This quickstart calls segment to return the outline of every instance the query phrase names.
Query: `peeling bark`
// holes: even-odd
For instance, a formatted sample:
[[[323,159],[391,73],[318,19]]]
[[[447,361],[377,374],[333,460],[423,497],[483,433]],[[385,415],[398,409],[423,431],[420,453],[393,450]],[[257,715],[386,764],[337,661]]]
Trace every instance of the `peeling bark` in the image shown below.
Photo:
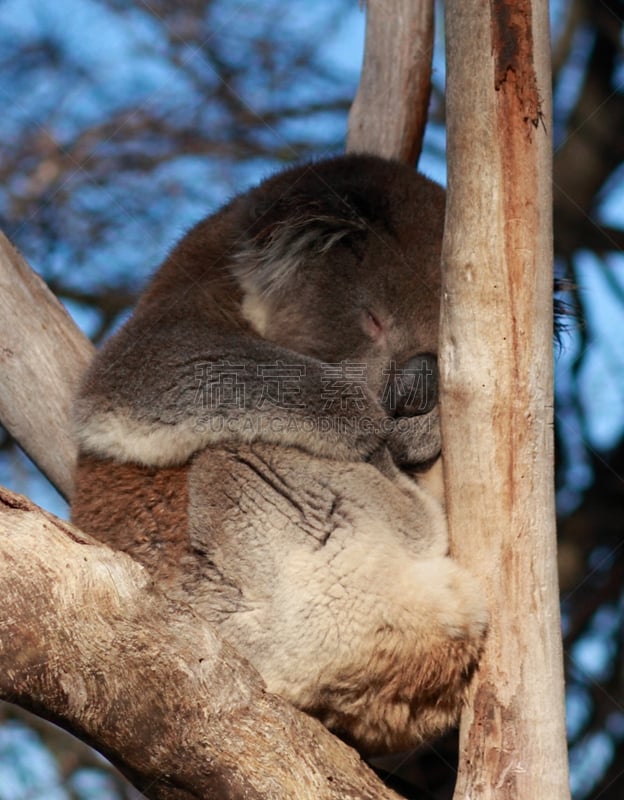
[[[491,45],[495,60],[494,86],[497,92],[508,81],[513,84],[513,92],[510,88],[502,94],[501,112],[503,105],[508,106],[508,111],[514,113],[516,104],[524,119],[537,127],[542,117],[541,104],[533,60],[534,48],[532,30],[532,0],[491,0]],[[513,122],[513,115],[508,121]]]

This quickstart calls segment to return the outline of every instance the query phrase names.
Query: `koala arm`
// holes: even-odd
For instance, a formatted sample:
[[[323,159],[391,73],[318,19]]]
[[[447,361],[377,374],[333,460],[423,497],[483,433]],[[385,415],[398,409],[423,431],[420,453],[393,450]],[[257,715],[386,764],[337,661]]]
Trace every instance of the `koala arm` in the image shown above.
[[[297,446],[312,454],[356,461],[366,459],[378,446],[391,423],[381,405],[365,385],[346,386],[339,398],[326,397],[327,364],[239,331],[208,330],[203,323],[181,317],[166,322],[139,314],[108,342],[88,370],[74,407],[75,430],[81,450],[102,457],[160,467],[186,461],[193,453],[212,443],[261,441]]]

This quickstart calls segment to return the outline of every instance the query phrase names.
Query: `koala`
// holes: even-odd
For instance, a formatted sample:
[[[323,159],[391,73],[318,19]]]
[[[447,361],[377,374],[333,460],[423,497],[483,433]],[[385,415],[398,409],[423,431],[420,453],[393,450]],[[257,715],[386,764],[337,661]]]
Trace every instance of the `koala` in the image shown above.
[[[259,670],[268,688],[317,718],[366,755],[403,750],[440,733],[456,721],[465,689],[478,662],[487,626],[487,610],[475,580],[449,557],[444,509],[420,476],[407,475],[435,460],[440,450],[435,372],[440,293],[439,265],[444,213],[444,190],[404,165],[367,155],[350,155],[295,167],[268,179],[193,228],[172,251],[143,294],[132,317],[94,358],[74,406],[79,450],[71,517],[78,526],[140,560],[168,593],[192,605]]]

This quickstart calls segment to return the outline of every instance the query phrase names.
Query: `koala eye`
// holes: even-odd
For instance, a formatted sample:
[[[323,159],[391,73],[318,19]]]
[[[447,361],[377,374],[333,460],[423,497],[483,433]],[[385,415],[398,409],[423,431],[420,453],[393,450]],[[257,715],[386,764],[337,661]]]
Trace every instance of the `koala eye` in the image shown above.
[[[384,329],[382,324],[378,317],[374,313],[368,309],[364,309],[364,313],[363,326],[365,331],[370,338],[376,341],[383,335]]]

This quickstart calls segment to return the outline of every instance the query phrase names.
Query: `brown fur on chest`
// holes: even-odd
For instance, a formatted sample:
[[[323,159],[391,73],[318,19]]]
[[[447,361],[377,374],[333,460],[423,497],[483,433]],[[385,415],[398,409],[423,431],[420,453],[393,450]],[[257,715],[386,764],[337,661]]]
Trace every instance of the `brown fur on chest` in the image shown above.
[[[123,550],[144,564],[159,578],[166,579],[188,551],[188,464],[167,468],[151,468],[129,463],[120,463],[83,454],[79,456],[76,470],[71,512],[72,522],[86,532],[113,548]]]

